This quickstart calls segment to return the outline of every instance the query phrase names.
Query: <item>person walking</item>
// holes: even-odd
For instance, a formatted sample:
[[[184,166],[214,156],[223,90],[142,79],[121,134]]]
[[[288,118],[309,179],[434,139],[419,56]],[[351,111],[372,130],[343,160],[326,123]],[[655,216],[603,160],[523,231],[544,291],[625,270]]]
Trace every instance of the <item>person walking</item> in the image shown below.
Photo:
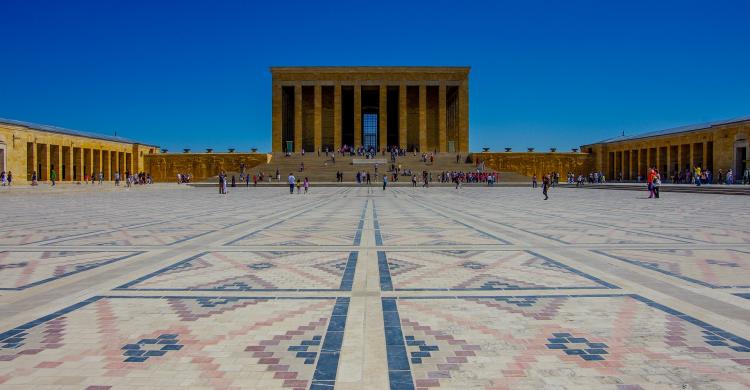
[[[697,187],[700,187],[701,185],[701,169],[699,166],[695,166],[694,171],[695,175],[695,183]]]
[[[660,175],[658,171],[659,170],[654,169],[654,175],[652,183],[653,192],[656,199],[658,199],[660,195],[659,192],[660,187],[661,183]],[[699,180],[697,176],[696,180]]]
[[[7,182],[6,172],[4,171],[3,170],[1,174],[0,172],[0,180],[2,184],[2,186],[6,186]]]
[[[532,177],[532,188],[537,188],[538,184],[537,186],[537,176],[534,174]]]
[[[289,186],[290,194],[294,194],[294,190],[296,179],[292,173],[290,171],[288,178],[288,182]]]
[[[8,186],[11,186],[12,182],[12,173],[13,172],[9,171],[8,170],[7,179]]]
[[[99,171],[98,177],[99,183],[99,185],[103,185],[102,184],[104,176],[102,171]]]
[[[383,174],[383,189],[385,192],[388,183],[387,174]]]
[[[219,194],[223,194],[223,179],[224,181],[223,173],[220,173],[218,176]]]
[[[654,185],[653,187],[654,173],[655,173],[653,168],[649,168],[648,172],[647,173],[647,186],[649,193],[649,197],[647,198],[653,198],[654,196]]]
[[[310,185],[308,177],[306,177],[305,176],[303,185],[304,189],[304,193],[306,194],[308,193],[309,185]]]
[[[542,187],[542,192],[544,196],[544,200],[548,200],[548,190],[550,186],[550,176],[546,174],[543,178]]]
[[[33,171],[32,176],[32,181],[31,185],[34,186],[38,185],[37,180],[37,175],[36,171]]]
[[[300,179],[298,179],[296,180],[297,194],[301,194],[301,183]]]
[[[115,172],[115,186],[119,186],[120,179],[120,175],[119,172]]]
[[[54,169],[51,169],[50,174],[50,176],[51,186],[55,187],[56,178],[57,180],[57,175]]]

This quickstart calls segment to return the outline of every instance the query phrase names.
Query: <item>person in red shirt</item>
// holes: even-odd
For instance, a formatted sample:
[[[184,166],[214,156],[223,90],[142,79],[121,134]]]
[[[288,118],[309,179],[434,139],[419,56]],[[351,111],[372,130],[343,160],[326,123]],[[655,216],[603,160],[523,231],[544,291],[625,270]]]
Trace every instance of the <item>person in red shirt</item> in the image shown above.
[[[647,183],[649,194],[649,198],[653,198],[655,194],[654,193],[653,181],[655,173],[654,169],[650,167],[647,173]]]

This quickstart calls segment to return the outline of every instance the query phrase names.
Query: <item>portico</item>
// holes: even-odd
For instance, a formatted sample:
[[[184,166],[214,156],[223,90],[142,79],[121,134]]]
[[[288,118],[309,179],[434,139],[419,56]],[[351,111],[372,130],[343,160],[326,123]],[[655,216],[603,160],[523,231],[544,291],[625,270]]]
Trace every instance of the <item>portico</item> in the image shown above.
[[[272,121],[273,133],[272,148],[274,152],[290,152],[335,150],[343,145],[371,147],[379,151],[395,146],[411,151],[468,152],[468,67],[272,67]]]

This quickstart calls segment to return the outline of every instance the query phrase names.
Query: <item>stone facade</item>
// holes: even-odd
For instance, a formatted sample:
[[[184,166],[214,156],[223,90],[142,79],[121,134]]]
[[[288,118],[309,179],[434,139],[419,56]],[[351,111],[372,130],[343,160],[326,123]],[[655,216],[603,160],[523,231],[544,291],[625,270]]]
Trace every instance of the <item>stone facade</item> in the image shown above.
[[[379,150],[396,145],[410,150],[449,152],[469,152],[468,67],[272,67],[272,152],[311,152],[326,149],[335,150],[344,145],[371,146]]]
[[[193,181],[204,181],[217,176],[223,171],[233,175],[242,171],[243,165],[246,173],[252,168],[262,164],[270,163],[272,155],[261,153],[166,153],[145,156],[144,163],[147,171],[152,175],[152,179],[157,182],[173,182],[177,180],[177,174],[189,174]]]
[[[750,117],[665,130],[653,133],[619,138],[581,146],[581,150],[592,155],[594,168],[610,178],[616,178],[621,172],[624,180],[636,180],[639,174],[645,177],[647,167],[657,167],[663,176],[672,177],[676,171],[697,166],[717,172],[720,168],[725,172],[732,168],[739,178],[747,164],[750,148],[748,141],[750,137]]]
[[[78,181],[93,174],[103,173],[105,180],[114,180],[115,173],[119,172],[124,176],[126,172],[142,172],[144,155],[160,153],[157,146],[138,143],[123,138],[87,133],[49,126],[9,120],[0,120],[0,171],[12,172],[14,183],[24,184],[30,182],[33,172],[37,171],[38,181],[49,181],[52,170],[57,174],[57,180],[65,182]]]
[[[475,153],[470,156],[473,162],[484,162],[486,169],[507,172],[515,172],[530,177],[536,174],[539,179],[544,174],[552,172],[557,172],[564,176],[569,172],[577,174],[585,174],[593,170],[594,157],[588,153],[550,152],[486,152],[482,153]]]

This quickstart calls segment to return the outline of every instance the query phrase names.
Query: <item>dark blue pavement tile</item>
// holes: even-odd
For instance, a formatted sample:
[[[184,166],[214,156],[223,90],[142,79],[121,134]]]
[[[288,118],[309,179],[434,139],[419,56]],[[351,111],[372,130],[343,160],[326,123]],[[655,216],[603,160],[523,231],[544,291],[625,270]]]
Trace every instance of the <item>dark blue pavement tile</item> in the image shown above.
[[[378,268],[379,268],[381,291],[393,291],[393,288],[391,276],[386,253],[383,251],[377,251],[378,261]]]
[[[344,272],[342,278],[339,290],[346,291],[351,291],[353,284],[354,277],[357,264],[358,252],[350,252]]]
[[[336,352],[341,350],[344,335],[344,331],[328,331],[326,335],[325,339],[321,348],[322,351],[329,352]]]
[[[406,348],[402,345],[386,345],[387,353],[388,366],[389,370],[409,370],[410,368]]]
[[[337,374],[338,365],[340,354],[339,352],[322,352],[318,359],[313,378],[313,381],[334,381]]]
[[[581,358],[587,361],[600,361],[605,360],[604,358],[598,355],[581,355]]]
[[[323,344],[317,362],[311,384],[311,388],[319,388],[317,389],[332,387],[336,378],[340,354],[341,347],[343,340],[348,308],[351,299],[347,297],[338,297],[336,300],[325,336],[322,340]],[[314,357],[307,356],[304,364],[312,364]],[[321,340],[318,335],[312,339],[316,341]],[[337,313],[343,313],[343,315],[334,315]]]
[[[386,345],[397,345],[404,346],[404,341],[401,327],[390,326],[392,327],[384,327],[385,333]]]
[[[389,370],[389,378],[390,390],[415,390],[414,384],[412,378],[411,372],[407,370],[397,371],[399,370]]]
[[[136,362],[143,362],[147,360],[149,358],[145,357],[129,357],[123,362],[129,362],[127,363]]]

